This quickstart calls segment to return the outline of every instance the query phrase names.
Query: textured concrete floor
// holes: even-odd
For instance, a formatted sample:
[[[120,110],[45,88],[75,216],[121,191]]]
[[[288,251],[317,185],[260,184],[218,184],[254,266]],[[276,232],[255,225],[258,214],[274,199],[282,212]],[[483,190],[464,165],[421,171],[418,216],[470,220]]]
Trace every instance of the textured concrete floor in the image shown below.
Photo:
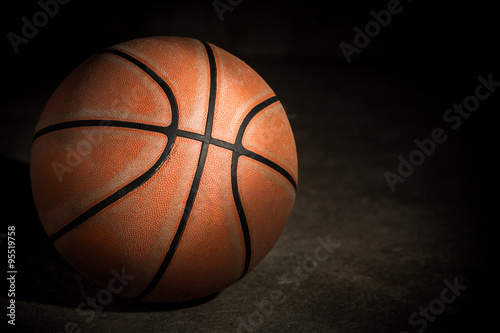
[[[89,297],[96,297],[101,289],[85,280],[64,261],[48,241],[37,217],[30,193],[28,164],[24,162],[34,124],[48,94],[21,102],[34,111],[13,126],[2,125],[2,142],[13,143],[2,147],[3,191],[9,193],[3,202],[2,234],[11,223],[17,226],[17,257],[16,332],[61,332],[72,325],[84,332],[306,332],[447,332],[484,331],[494,312],[493,306],[486,303],[493,291],[493,218],[488,218],[484,210],[490,202],[484,192],[489,179],[486,167],[489,156],[482,153],[492,146],[492,133],[481,129],[487,122],[487,103],[455,132],[440,119],[448,105],[440,103],[426,87],[392,72],[365,67],[321,63],[252,61],[252,65],[270,84],[284,103],[291,118],[299,155],[299,184],[296,204],[281,238],[266,258],[242,280],[218,294],[198,302],[174,306],[137,303],[116,296],[99,312],[78,313],[77,307]],[[385,171],[397,172],[399,154],[406,156],[416,148],[414,140],[428,138],[432,130],[441,126],[449,137],[392,193],[383,175]],[[316,248],[329,239],[336,244],[318,255]],[[477,82],[471,81],[469,88],[472,93]],[[4,312],[5,292],[1,293]],[[7,322],[3,314],[2,326]]]

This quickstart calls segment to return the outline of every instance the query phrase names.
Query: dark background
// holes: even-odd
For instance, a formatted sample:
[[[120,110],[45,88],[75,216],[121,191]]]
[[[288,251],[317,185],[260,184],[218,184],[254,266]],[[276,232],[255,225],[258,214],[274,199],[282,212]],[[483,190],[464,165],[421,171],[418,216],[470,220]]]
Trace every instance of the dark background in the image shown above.
[[[7,225],[16,225],[18,272],[17,288],[17,330],[21,332],[61,332],[66,322],[76,320],[84,331],[159,332],[207,331],[220,332],[237,331],[238,317],[246,318],[256,309],[253,302],[267,298],[280,285],[277,278],[312,254],[318,236],[330,236],[341,246],[295,290],[284,289],[287,299],[253,331],[314,332],[416,332],[420,325],[411,326],[408,317],[440,296],[445,280],[457,279],[468,288],[424,329],[428,332],[483,331],[494,319],[495,282],[493,278],[496,189],[495,168],[498,92],[494,93],[454,132],[442,120],[444,111],[473,93],[480,75],[500,82],[497,13],[489,2],[460,3],[456,2],[402,1],[403,10],[348,64],[339,47],[340,42],[353,43],[355,26],[362,28],[373,19],[369,11],[386,9],[388,1],[334,2],[253,1],[244,0],[220,20],[211,1],[177,1],[103,2],[74,0],[60,7],[58,12],[16,55],[6,37],[9,32],[20,34],[23,15],[30,19],[40,8],[36,1],[14,1],[2,5],[2,88],[0,143],[4,192],[1,234],[7,232]],[[217,45],[249,63],[271,86],[286,107],[295,136],[299,157],[299,185],[297,201],[285,231],[269,256],[250,274],[234,286],[203,302],[179,306],[139,304],[116,297],[95,320],[87,324],[74,312],[78,304],[99,290],[65,263],[45,237],[32,202],[29,181],[29,155],[32,133],[42,109],[55,88],[78,64],[100,49],[129,39],[155,35],[189,36]],[[435,127],[445,127],[449,138],[392,194],[382,175],[386,171],[396,172],[399,154],[406,156],[415,148],[413,140],[428,138]]]

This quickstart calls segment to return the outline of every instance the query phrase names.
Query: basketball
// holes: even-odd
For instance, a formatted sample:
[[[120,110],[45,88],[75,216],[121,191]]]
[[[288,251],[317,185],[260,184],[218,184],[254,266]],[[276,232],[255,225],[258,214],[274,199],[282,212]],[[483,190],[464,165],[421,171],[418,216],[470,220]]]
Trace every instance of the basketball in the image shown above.
[[[30,171],[33,196],[42,225],[51,242],[72,267],[97,285],[128,298],[151,302],[179,302],[197,299],[216,293],[235,283],[256,266],[271,250],[284,228],[295,201],[298,177],[297,154],[292,130],[281,102],[265,81],[243,61],[214,45],[193,39],[176,37],[151,37],[132,40],[104,49],[88,58],[64,79],[49,99],[38,121],[32,143]]]

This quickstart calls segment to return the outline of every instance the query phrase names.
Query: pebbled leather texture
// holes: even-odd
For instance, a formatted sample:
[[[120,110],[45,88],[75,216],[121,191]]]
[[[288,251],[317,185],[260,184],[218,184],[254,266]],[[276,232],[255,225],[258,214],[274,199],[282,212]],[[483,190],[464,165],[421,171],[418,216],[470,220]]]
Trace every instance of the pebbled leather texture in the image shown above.
[[[236,282],[263,259],[279,238],[294,204],[298,173],[297,156],[293,134],[284,109],[272,90],[260,76],[242,61],[218,47],[189,38],[167,37],[152,37],[133,40],[112,47],[91,57],[74,70],[60,85],[49,100],[39,120],[32,146],[31,179],[34,199],[45,231],[64,258],[85,276],[100,286],[107,287],[115,272],[124,268],[134,278],[119,295],[154,302],[177,302],[200,298],[221,290]]]

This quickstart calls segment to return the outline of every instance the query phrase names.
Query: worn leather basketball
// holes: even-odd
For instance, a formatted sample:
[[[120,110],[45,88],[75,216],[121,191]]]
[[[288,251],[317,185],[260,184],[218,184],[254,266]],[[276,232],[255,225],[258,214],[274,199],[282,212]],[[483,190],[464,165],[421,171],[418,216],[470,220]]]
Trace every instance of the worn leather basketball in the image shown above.
[[[193,39],[172,37],[152,37],[128,41],[103,50],[87,59],[63,81],[50,98],[36,126],[31,155],[31,175],[33,195],[43,227],[56,248],[73,267],[95,283],[123,296],[152,302],[176,302],[200,298],[221,290],[236,282],[263,259],[279,238],[294,204],[297,180],[297,155],[292,131],[282,104],[264,80],[244,62],[216,46]],[[119,288],[119,274],[125,274],[124,285]]]

